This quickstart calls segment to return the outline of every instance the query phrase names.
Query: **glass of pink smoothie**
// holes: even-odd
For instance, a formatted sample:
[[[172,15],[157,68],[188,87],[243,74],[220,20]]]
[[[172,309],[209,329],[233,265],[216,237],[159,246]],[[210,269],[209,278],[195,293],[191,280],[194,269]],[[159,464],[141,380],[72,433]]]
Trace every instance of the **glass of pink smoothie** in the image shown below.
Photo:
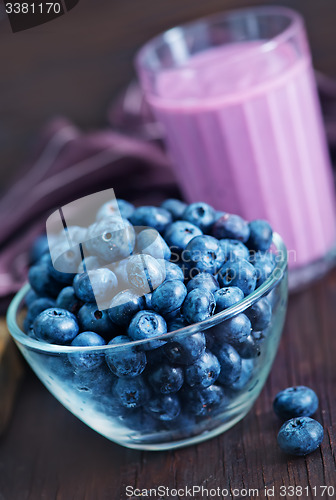
[[[182,189],[188,201],[205,201],[220,210],[239,214],[249,220],[259,218],[267,219],[282,236],[289,251],[289,268],[297,271],[295,281],[310,279],[327,265],[333,252],[336,234],[335,201],[331,168],[308,45],[303,20],[297,12],[281,7],[255,7],[216,15],[173,28],[150,41],[139,52],[135,61],[144,93],[157,119],[163,126],[167,148]]]

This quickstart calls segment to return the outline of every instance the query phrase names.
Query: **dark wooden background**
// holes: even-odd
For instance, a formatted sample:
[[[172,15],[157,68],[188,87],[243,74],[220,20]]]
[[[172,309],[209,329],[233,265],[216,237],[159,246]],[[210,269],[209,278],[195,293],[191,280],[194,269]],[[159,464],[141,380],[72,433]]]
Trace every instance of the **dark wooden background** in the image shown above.
[[[141,452],[128,450],[111,443],[91,430],[74,417],[55,400],[28,369],[19,394],[10,426],[0,441],[0,500],[97,500],[125,499],[125,485],[148,488],[160,485],[179,488],[195,484],[211,488],[258,488],[260,498],[265,498],[264,487],[276,486],[275,498],[333,498],[321,494],[320,485],[336,486],[336,390],[336,270],[326,279],[291,298],[286,325],[278,354],[270,377],[255,407],[244,420],[222,436],[196,446],[170,452]],[[67,15],[41,27],[13,35],[5,19],[0,27],[0,183],[3,189],[10,177],[23,161],[29,147],[46,120],[56,114],[64,114],[86,129],[105,125],[107,105],[133,74],[132,59],[137,48],[151,36],[177,23],[228,8],[273,2],[238,0],[81,0],[79,5]],[[305,384],[315,388],[320,398],[320,408],[316,416],[326,429],[322,448],[308,457],[295,459],[284,456],[277,447],[276,440],[279,423],[273,414],[271,404],[276,391],[293,384]],[[302,12],[305,17],[316,68],[336,77],[336,0],[277,0],[277,4],[290,6]],[[280,497],[280,485],[288,486],[317,487],[317,493]]]

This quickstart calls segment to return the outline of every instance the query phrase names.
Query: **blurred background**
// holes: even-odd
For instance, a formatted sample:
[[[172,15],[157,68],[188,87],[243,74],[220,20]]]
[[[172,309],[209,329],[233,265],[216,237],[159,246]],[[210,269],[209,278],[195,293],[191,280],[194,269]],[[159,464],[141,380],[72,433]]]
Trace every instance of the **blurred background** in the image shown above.
[[[285,1],[239,0],[80,0],[79,4],[66,15],[39,27],[13,34],[7,19],[3,17],[0,28],[0,185],[3,191],[9,179],[22,164],[39,131],[47,120],[56,115],[65,115],[85,130],[107,125],[107,109],[109,104],[134,75],[133,58],[138,48],[152,36],[176,24],[221,10],[261,4],[275,4],[288,6],[300,11],[305,18],[309,37],[316,68],[331,76],[336,76],[336,60],[335,56],[336,36],[335,24],[336,18],[335,0],[289,0]]]

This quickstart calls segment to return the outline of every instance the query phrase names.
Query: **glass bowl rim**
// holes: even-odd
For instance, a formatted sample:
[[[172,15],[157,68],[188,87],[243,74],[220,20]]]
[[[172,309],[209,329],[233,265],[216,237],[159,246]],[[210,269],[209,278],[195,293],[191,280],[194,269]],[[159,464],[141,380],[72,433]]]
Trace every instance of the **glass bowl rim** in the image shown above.
[[[111,345],[93,346],[75,346],[52,344],[31,338],[21,330],[16,320],[18,311],[24,297],[30,289],[30,285],[27,283],[19,290],[11,302],[8,308],[6,318],[9,331],[15,341],[24,346],[38,352],[54,354],[87,352],[85,353],[100,352],[106,352],[116,349],[121,349],[124,347],[147,345],[158,340],[163,341],[175,336],[187,336],[210,328],[242,312],[252,305],[263,296],[270,292],[280,281],[284,275],[287,267],[287,249],[282,239],[279,234],[273,232],[273,237],[272,242],[280,258],[276,260],[276,265],[273,271],[266,281],[259,287],[236,304],[200,322],[189,325],[174,331],[152,337],[151,338]]]
[[[250,13],[259,15],[265,13],[265,14],[282,15],[290,20],[290,24],[286,28],[276,35],[264,41],[260,46],[264,48],[270,45],[270,50],[283,43],[296,33],[296,32],[304,27],[304,21],[302,15],[295,10],[284,6],[268,5],[261,5],[235,9],[230,9],[218,12],[176,25],[156,35],[143,44],[141,48],[135,53],[135,65],[138,70],[153,74],[157,72],[145,63],[145,55],[148,49],[153,45],[163,44],[168,33],[172,33],[175,29],[189,29],[201,23],[213,24],[217,21],[224,20],[230,16],[241,15],[245,15]]]

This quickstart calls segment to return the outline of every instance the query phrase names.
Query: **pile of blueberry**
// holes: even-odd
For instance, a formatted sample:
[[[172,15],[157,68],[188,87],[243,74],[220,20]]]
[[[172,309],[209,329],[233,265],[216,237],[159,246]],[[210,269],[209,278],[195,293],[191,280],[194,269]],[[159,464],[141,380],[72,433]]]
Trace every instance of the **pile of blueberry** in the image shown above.
[[[275,398],[273,403],[273,407],[276,414],[281,420],[285,421],[278,434],[278,444],[283,451],[291,455],[304,456],[316,450],[322,442],[324,434],[323,428],[320,423],[310,417],[317,411],[319,402],[316,393],[311,389],[305,386],[290,387],[278,393]]]
[[[93,224],[87,228],[73,227],[66,228],[72,241],[79,245],[70,249],[64,234],[54,238],[62,264],[62,272],[53,264],[45,236],[38,239],[31,252],[32,264],[29,271],[30,290],[26,297],[28,309],[23,325],[27,335],[42,342],[75,346],[115,346],[105,354],[100,351],[72,353],[64,356],[67,373],[72,373],[73,383],[90,390],[93,398],[110,409],[111,414],[130,429],[192,428],[194,424],[219,413],[246,388],[254,373],[256,360],[260,355],[272,321],[272,301],[270,296],[261,298],[250,308],[208,330],[186,335],[181,332],[163,339],[156,337],[209,318],[237,303],[266,281],[275,267],[276,259],[271,250],[272,230],[267,222],[260,220],[247,222],[238,216],[217,211],[205,203],[186,204],[178,200],[168,199],[160,207],[144,206],[136,208],[124,200],[113,201],[101,207]],[[81,253],[79,243],[83,244],[85,259]]]

